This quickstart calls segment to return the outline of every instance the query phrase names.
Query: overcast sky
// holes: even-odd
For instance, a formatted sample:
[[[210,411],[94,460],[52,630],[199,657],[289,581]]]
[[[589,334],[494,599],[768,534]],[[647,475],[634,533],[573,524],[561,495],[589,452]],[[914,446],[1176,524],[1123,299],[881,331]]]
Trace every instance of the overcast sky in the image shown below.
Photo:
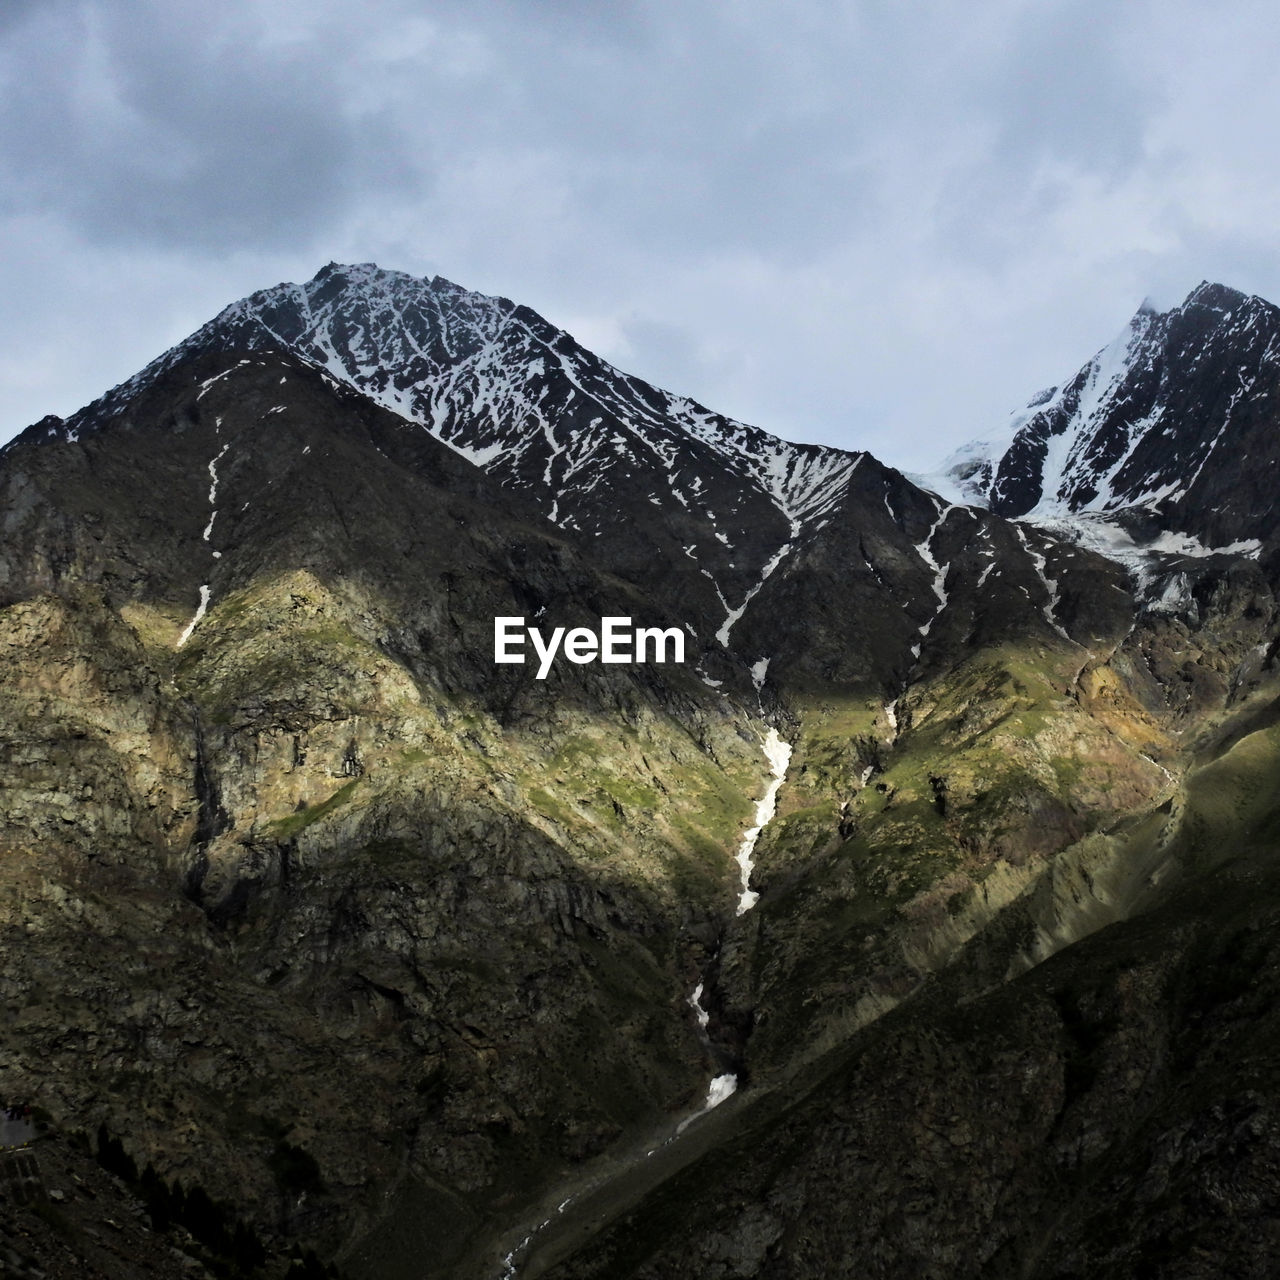
[[[905,469],[924,469],[962,442],[991,433],[1038,388],[1065,378],[1117,332],[1146,296],[1170,306],[1205,277],[1280,301],[1279,23],[1270,4],[1181,2],[793,0],[362,0],[1,0],[0,14],[0,442],[49,411],[65,415],[128,376],[236,298],[280,280],[306,280],[326,261],[369,261],[523,301],[624,369],[789,438],[864,448]]]

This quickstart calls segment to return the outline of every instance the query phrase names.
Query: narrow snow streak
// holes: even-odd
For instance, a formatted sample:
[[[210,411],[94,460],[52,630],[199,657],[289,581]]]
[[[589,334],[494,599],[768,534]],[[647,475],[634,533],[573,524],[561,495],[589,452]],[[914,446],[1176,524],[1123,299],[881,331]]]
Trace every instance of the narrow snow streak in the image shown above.
[[[1222,424],[1218,432],[1208,446],[1192,478],[1184,487],[1184,492],[1190,490],[1195,484],[1209,459],[1228,430],[1236,404],[1244,396],[1251,392],[1258,376],[1257,371],[1246,381],[1243,371],[1237,371],[1238,385],[1237,389],[1233,394],[1225,412]]]
[[[739,607],[735,609],[729,608],[717,584],[717,591],[728,612],[728,616],[715,635],[721,646],[728,647],[731,629],[744,613],[747,607],[792,549],[793,542],[785,542],[763,568],[758,582],[750,589]],[[793,521],[791,533],[793,538],[799,534],[799,526]]]
[[[1090,362],[1085,383],[1080,389],[1076,406],[1067,423],[1049,438],[1041,473],[1041,496],[1032,516],[1061,514],[1068,509],[1070,485],[1082,459],[1089,451],[1106,418],[1107,410],[1131,369],[1131,361],[1139,350],[1153,318],[1148,312],[1135,316],[1126,329]],[[1134,424],[1126,435],[1126,457],[1141,436],[1159,419],[1157,414],[1140,424]],[[1101,485],[1093,503],[1104,505],[1112,496],[1108,485]],[[1057,398],[1037,408],[1042,414],[1058,403]]]
[[[792,753],[792,745],[780,739],[776,729],[769,728],[762,747],[771,767],[772,778],[763,797],[756,805],[756,825],[745,834],[737,858],[742,874],[742,893],[736,913],[742,915],[758,902],[758,896],[748,888],[752,866],[751,855],[760,832],[775,814],[777,794],[783,782]],[[700,1109],[686,1116],[663,1142],[645,1152],[646,1157],[651,1157],[677,1140],[691,1124],[722,1104],[738,1090],[738,1076],[731,1071],[714,1076],[709,1083],[706,1096]],[[549,1217],[532,1228],[503,1258],[502,1280],[514,1280],[518,1273],[516,1263],[553,1219]],[[705,984],[700,980],[686,1000],[694,1012],[704,1043],[710,1047],[708,1036],[709,1013],[704,1004]],[[558,1206],[556,1213],[561,1215],[573,1197],[569,1197]],[[767,659],[756,664],[762,681]]]
[[[177,648],[183,647],[196,626],[205,615],[210,600],[210,587],[207,583],[200,586],[200,600],[197,610],[178,640]]]
[[[229,448],[229,443],[224,443],[223,447],[207,465],[211,481],[209,493],[209,502],[213,509],[202,535],[204,541],[209,542],[217,513],[216,502],[217,488],[218,484],[217,465]]]
[[[1032,548],[1025,531],[1019,523],[1013,523],[1014,530],[1032,562],[1049,597],[1048,603],[1044,605],[1042,611],[1046,619],[1056,632],[1069,642],[1076,643],[1058,622],[1054,615],[1059,599],[1057,580],[1048,578],[1046,568],[1046,557]]]
[[[224,443],[221,449],[206,465],[211,480],[208,499],[212,510],[209,520],[202,533],[202,540],[209,543],[217,513],[216,505],[218,484],[217,465],[229,449],[229,443]],[[208,583],[200,586],[200,600],[196,611],[177,641],[177,648],[183,647],[198,624],[206,614],[210,598],[211,588]],[[215,549],[212,553],[213,559],[221,559],[221,553]],[[204,384],[205,388],[217,379],[215,378]],[[220,427],[221,419],[216,423]]]
[[[704,993],[704,983],[700,980],[688,1000],[689,1005],[693,1008],[699,1027],[706,1031],[709,1024],[709,1013],[702,1004],[702,997]]]
[[[764,752],[770,764],[773,778],[761,800],[757,802],[755,818],[757,823],[745,833],[736,860],[741,870],[741,894],[736,913],[740,917],[757,903],[759,895],[749,888],[750,877],[754,866],[752,857],[756,843],[761,832],[775,814],[777,795],[785,777],[792,752],[792,745],[780,739],[776,729],[770,727],[763,746]]]
[[[955,505],[944,505],[939,501],[939,516],[921,543],[914,546],[917,553],[934,574],[931,587],[939,603],[933,615],[922,624],[918,630],[922,642],[929,633],[935,621],[940,617],[948,602],[948,594],[945,588],[945,581],[950,565],[939,565],[930,548],[932,540],[945,521],[950,512],[957,509]],[[913,658],[919,659],[922,643],[911,647]]]
[[[208,391],[210,387],[222,379],[228,376],[242,366],[251,362],[247,359],[241,359],[234,367],[204,381],[200,385],[200,389],[195,399],[199,401]]]

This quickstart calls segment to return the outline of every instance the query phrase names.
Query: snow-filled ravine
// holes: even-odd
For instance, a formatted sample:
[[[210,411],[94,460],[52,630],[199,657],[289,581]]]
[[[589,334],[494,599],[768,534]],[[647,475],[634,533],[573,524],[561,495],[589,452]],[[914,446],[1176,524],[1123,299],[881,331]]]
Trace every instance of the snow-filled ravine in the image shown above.
[[[775,728],[769,728],[762,746],[773,775],[763,796],[756,804],[755,823],[743,836],[736,859],[741,871],[741,893],[736,912],[740,917],[757,903],[759,895],[750,889],[749,882],[754,865],[752,855],[761,831],[775,815],[778,793],[785,778],[793,750],[792,744],[782,741]],[[685,1116],[661,1143],[642,1151],[646,1161],[677,1141],[690,1125],[720,1105],[736,1092],[739,1080],[735,1073],[727,1072],[716,1075],[710,1082],[705,1099],[699,1108]],[[502,1259],[501,1280],[514,1280],[518,1275],[517,1261],[527,1254],[534,1242],[565,1212],[566,1208],[584,1193],[598,1190],[603,1183],[598,1180],[593,1184],[579,1185],[575,1192],[560,1202],[555,1212],[536,1224]],[[686,1000],[693,1012],[704,1044],[710,1050],[708,1031],[710,1016],[703,1002],[705,984],[701,979]]]
[[[741,892],[735,915],[742,916],[758,903],[759,895],[750,888],[750,879],[754,866],[753,855],[755,846],[762,831],[775,815],[777,796],[785,777],[793,749],[791,744],[782,740],[775,729],[770,727],[763,744],[763,750],[771,768],[772,778],[763,797],[756,803],[755,824],[744,835],[736,857],[741,873]],[[738,1082],[736,1073],[725,1073],[712,1078],[702,1108],[684,1119],[677,1128],[677,1134],[682,1133],[688,1125],[720,1104],[736,1091]],[[702,1002],[704,983],[699,981],[688,1001],[695,1012],[700,1029],[705,1033],[710,1018]]]
[[[756,904],[759,895],[750,889],[750,878],[754,866],[753,857],[755,846],[761,832],[775,814],[777,796],[785,777],[792,753],[792,745],[782,740],[775,729],[771,727],[762,746],[771,767],[772,779],[764,795],[756,804],[756,824],[745,833],[736,857],[741,873],[741,894],[736,913],[739,917]]]

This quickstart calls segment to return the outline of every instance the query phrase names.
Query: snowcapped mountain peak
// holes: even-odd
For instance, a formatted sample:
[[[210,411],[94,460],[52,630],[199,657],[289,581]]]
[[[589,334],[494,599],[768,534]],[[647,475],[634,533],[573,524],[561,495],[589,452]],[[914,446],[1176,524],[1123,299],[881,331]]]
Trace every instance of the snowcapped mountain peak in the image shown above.
[[[1280,311],[1265,301],[1216,283],[1202,282],[1175,308],[1161,312],[1147,300],[1114,340],[1058,389],[1037,396],[1011,420],[1011,430],[987,444],[966,446],[944,462],[940,475],[1002,515],[1050,519],[1073,512],[1114,513],[1139,509],[1176,524],[1178,511],[1223,506],[1201,491],[1238,466],[1243,451],[1230,443],[1256,432],[1280,367]]]
[[[468,290],[442,277],[419,278],[371,264],[330,263],[303,284],[284,282],[233,303],[182,343],[57,429],[70,440],[115,418],[149,386],[187,362],[258,353],[300,361],[334,383],[420,427],[526,500],[565,533],[590,541],[596,554],[608,542],[615,569],[634,578],[677,571],[689,576],[686,596],[725,616],[724,636],[768,575],[826,525],[848,497],[850,479],[866,455],[785,441],[617,370],[529,307]],[[618,540],[620,525],[635,532]]]
[[[1246,302],[1252,297],[1223,284],[1202,280],[1181,304],[1172,310],[1181,310],[1198,307],[1220,312],[1230,311],[1242,303]]]
[[[330,263],[304,284],[282,283],[234,303],[185,341],[85,412],[118,404],[179,360],[205,350],[287,352],[424,428],[457,452],[540,503],[550,519],[564,528],[593,534],[614,520],[621,491],[713,513],[723,540],[734,545],[746,531],[741,498],[717,493],[716,472],[721,472],[739,495],[744,484],[757,491],[795,531],[820,519],[837,499],[860,456],[829,448],[791,444],[629,376],[598,358],[534,311],[511,301],[470,291],[442,277],[420,278],[374,265]]]
[[[1280,434],[1275,430],[1280,393],[1280,310],[1264,300],[1216,283],[1202,282],[1177,306],[1160,310],[1148,298],[1115,338],[1067,381],[1032,398],[999,436],[958,449],[924,485],[1011,517],[1030,519],[1110,554],[1119,547],[1129,556],[1194,546],[1198,556],[1222,550],[1254,555],[1275,526],[1276,491],[1272,469],[1280,464]]]

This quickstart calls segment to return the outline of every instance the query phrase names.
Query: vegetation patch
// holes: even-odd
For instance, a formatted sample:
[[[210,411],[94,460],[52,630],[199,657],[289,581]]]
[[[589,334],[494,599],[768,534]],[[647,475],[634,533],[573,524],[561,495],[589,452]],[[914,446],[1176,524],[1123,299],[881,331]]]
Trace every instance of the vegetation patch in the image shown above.
[[[282,840],[290,839],[306,828],[328,816],[350,800],[361,779],[355,778],[346,783],[320,804],[306,807],[282,818],[269,822],[267,829],[272,837]]]

